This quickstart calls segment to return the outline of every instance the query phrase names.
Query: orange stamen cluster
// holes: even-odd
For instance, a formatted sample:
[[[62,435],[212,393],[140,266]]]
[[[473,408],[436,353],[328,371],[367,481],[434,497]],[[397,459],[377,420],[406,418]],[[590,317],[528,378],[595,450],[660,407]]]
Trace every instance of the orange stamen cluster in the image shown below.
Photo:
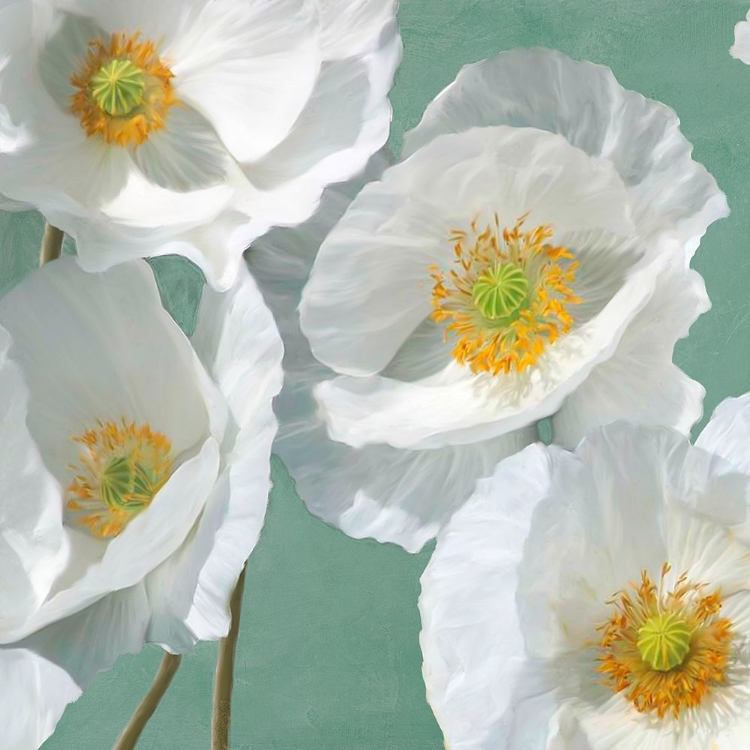
[[[601,652],[598,670],[605,678],[605,682],[615,693],[621,693],[642,713],[654,713],[660,718],[670,715],[677,719],[683,711],[697,707],[717,686],[726,684],[734,635],[731,621],[718,615],[723,605],[719,590],[705,596],[703,585],[690,583],[684,575],[678,579],[673,590],[665,594],[664,579],[670,570],[669,564],[663,566],[661,583],[658,588],[643,570],[640,583],[630,583],[631,589],[618,593],[612,601],[614,608],[610,621],[599,628],[602,635],[599,645]],[[648,620],[664,613],[673,614],[686,624],[690,634],[689,648],[681,663],[666,671],[655,670],[644,660],[638,646],[638,633]]]
[[[148,424],[138,426],[123,419],[118,423],[113,422],[99,423],[96,428],[74,437],[73,441],[84,447],[78,458],[78,464],[70,467],[77,474],[68,488],[66,508],[68,519],[87,529],[94,537],[105,538],[117,536],[133,518],[148,507],[156,494],[167,481],[172,470],[171,443],[162,433],[152,431]]]
[[[98,39],[90,42],[87,55],[80,63],[79,70],[72,75],[71,82],[78,89],[71,97],[71,110],[80,120],[82,126],[88,136],[100,135],[107,144],[139,146],[144,143],[152,132],[164,128],[169,109],[178,102],[171,81],[174,73],[160,60],[154,44],[149,41],[140,41],[140,32],[129,36],[122,32],[112,34],[108,41]],[[114,116],[98,106],[92,87],[92,81],[99,72],[113,61],[129,60],[143,74],[145,83],[141,103],[125,115]]]
[[[472,222],[471,231],[453,230],[449,238],[454,247],[455,265],[447,274],[437,267],[431,267],[434,282],[432,319],[439,323],[444,323],[446,340],[453,336],[457,340],[451,353],[460,364],[469,366],[473,372],[486,372],[496,375],[513,371],[520,372],[534,365],[547,347],[572,328],[573,318],[566,307],[582,302],[573,290],[578,263],[568,248],[548,243],[554,233],[552,227],[541,225],[530,231],[522,231],[525,215],[510,229],[500,227],[499,216],[495,214],[493,223],[480,232],[477,220]],[[525,274],[529,291],[528,296],[513,314],[500,319],[486,317],[475,303],[475,289],[496,269],[510,263]]]

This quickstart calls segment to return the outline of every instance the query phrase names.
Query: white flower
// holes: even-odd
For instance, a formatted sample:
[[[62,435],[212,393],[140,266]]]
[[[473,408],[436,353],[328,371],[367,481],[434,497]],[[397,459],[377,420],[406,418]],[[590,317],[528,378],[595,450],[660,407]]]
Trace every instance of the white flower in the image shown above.
[[[747,64],[750,64],[750,10],[747,15],[747,20],[740,22],[735,25],[735,39],[734,44],[729,50],[732,57],[738,59]]]
[[[437,548],[423,576],[421,597],[423,668],[428,697],[451,750],[736,750],[750,747],[750,515],[750,396],[722,403],[695,446],[675,431],[620,422],[592,431],[573,452],[536,445],[500,463],[493,477],[481,481],[473,498],[454,517],[438,538]]]
[[[510,52],[469,67],[429,106],[420,126],[406,136],[405,160],[365,187],[322,245],[300,304],[301,325],[317,358],[331,370],[308,367],[305,376],[317,399],[290,398],[278,451],[300,486],[300,494],[314,511],[353,536],[370,536],[418,550],[469,496],[476,482],[500,459],[536,439],[535,422],[554,414],[555,442],[574,446],[589,427],[625,417],[688,431],[701,414],[704,389],[671,363],[674,344],[709,305],[701,277],[687,265],[709,223],[727,213],[726,200],[704,168],[690,159],[691,150],[671,109],[620,87],[608,69],[539,49]],[[325,420],[330,440],[315,426],[320,414]],[[289,241],[279,237],[276,253]]]
[[[220,638],[229,630],[228,600],[244,563],[256,543],[263,523],[269,487],[270,450],[276,428],[271,402],[281,385],[282,345],[270,313],[245,268],[234,290],[224,296],[205,288],[192,345],[162,307],[153,274],[145,261],[134,261],[103,273],[87,274],[69,257],[38,269],[0,301],[0,583],[0,671],[14,676],[3,696],[3,727],[15,727],[16,734],[3,734],[3,747],[15,750],[35,748],[50,734],[62,711],[99,670],[110,667],[119,654],[139,650],[145,642],[155,642],[176,653],[189,649],[197,640]]]
[[[313,214],[325,185],[354,176],[388,137],[391,111],[387,96],[402,51],[395,18],[396,0],[131,0],[8,0],[0,5],[0,208],[36,207],[54,224],[76,239],[80,263],[89,271],[101,270],[132,258],[178,253],[198,263],[212,285],[225,291],[232,284],[248,244],[272,226],[297,224]]]
[[[497,461],[537,438],[534,429],[470,446],[450,447],[434,451],[407,451],[384,445],[355,448],[330,440],[313,394],[313,387],[335,374],[313,357],[308,343],[300,329],[296,307],[321,242],[343,214],[363,184],[378,178],[393,158],[385,150],[374,157],[359,180],[327,188],[320,209],[310,221],[295,229],[277,229],[260,238],[247,256],[249,267],[273,313],[284,341],[284,388],[274,403],[280,425],[274,449],[296,481],[297,491],[313,513],[336,525],[353,537],[373,536],[384,541],[396,541],[414,552],[435,534],[450,511],[471,494],[477,477],[490,473]]]

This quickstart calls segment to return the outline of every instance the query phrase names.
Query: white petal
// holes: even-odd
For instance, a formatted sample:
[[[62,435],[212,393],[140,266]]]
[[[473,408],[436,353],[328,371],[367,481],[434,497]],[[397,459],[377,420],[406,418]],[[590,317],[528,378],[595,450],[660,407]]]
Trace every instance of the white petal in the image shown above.
[[[218,195],[213,190],[224,192],[224,188],[212,188],[184,195],[191,196],[186,208],[194,199],[197,211],[203,211],[213,203],[214,213],[211,218],[195,227],[183,227],[167,226],[155,229],[106,223],[94,224],[84,221],[77,222],[71,231],[76,238],[79,262],[87,271],[102,271],[125,262],[144,257],[157,257],[176,254],[186,257],[198,266],[215,289],[224,290],[230,288],[236,276],[242,254],[252,240],[266,230],[266,226],[259,228],[245,215],[232,210],[222,210],[229,193]],[[65,219],[59,216],[57,224],[64,223]]]
[[[53,732],[66,706],[77,699],[81,693],[81,689],[64,669],[38,655],[29,648],[0,649],[0,679],[4,696],[0,704],[0,719],[3,729],[3,746],[5,750],[37,750]]]
[[[397,0],[323,0],[323,18],[322,51],[325,60],[342,59],[361,55],[371,51],[381,45],[383,32],[394,22],[398,5]]]
[[[702,277],[685,266],[684,256],[676,256],[659,276],[653,296],[631,322],[612,357],[596,367],[585,381],[567,398],[554,418],[554,439],[556,443],[574,448],[590,428],[626,418],[640,424],[668,426],[687,434],[702,415],[705,388],[691,379],[672,362],[673,351],[676,341],[687,336],[690,327],[700,314],[711,308]]]
[[[69,546],[62,527],[62,514],[58,485],[45,467],[26,424],[29,395],[20,367],[8,356],[11,336],[0,326],[0,587],[0,630],[19,625],[40,605],[49,591],[54,579],[66,564]]]
[[[0,301],[0,323],[8,329],[14,340],[12,356],[21,365],[31,393],[28,424],[47,465],[64,487],[71,480],[69,464],[77,462],[78,448],[71,438],[96,425],[96,421],[127,419],[163,432],[172,442],[175,455],[198,450],[209,433],[209,422],[215,419],[208,395],[195,370],[194,354],[187,339],[162,306],[152,271],[145,262],[130,263],[103,274],[85,274],[72,258],[63,258],[34,272]]]
[[[258,158],[273,148],[288,134],[311,94],[318,74],[321,60],[318,45],[318,17],[316,5],[308,0],[278,0],[272,3],[256,0],[240,5],[230,0],[215,0],[205,4],[189,30],[167,47],[163,55],[172,61],[175,89],[180,97],[208,118],[233,156],[241,163]]]
[[[38,206],[46,215],[56,211],[71,217],[67,221],[70,225],[75,216],[82,216],[112,200],[125,185],[131,162],[127,150],[109,148],[102,140],[87,137],[76,118],[61,109],[44,87],[33,70],[26,50],[14,52],[9,64],[0,67],[0,91],[10,119],[22,124],[23,130],[14,138],[17,142],[13,150],[3,155],[3,170],[0,176],[0,188],[10,199]],[[29,86],[29,77],[35,82]],[[26,41],[29,45],[27,29]]]
[[[75,701],[99,671],[110,669],[120,655],[138,652],[142,648],[149,617],[149,604],[143,585],[111,594],[79,613],[56,623],[7,648],[0,648],[0,671],[3,687],[3,699],[0,703],[0,718],[3,724],[3,747],[9,750],[35,750],[53,731],[67,704]]]
[[[141,171],[133,168],[128,171],[127,179],[115,198],[100,206],[106,218],[119,225],[109,230],[113,239],[118,239],[118,233],[129,241],[137,242],[140,237],[153,236],[152,245],[160,239],[163,243],[169,235],[211,220],[228,205],[233,193],[232,185],[223,184],[182,192],[161,187],[148,179]],[[156,158],[165,159],[167,144],[157,141]],[[149,170],[169,169],[164,163],[150,165]],[[174,180],[177,165],[173,164],[167,173]],[[213,151],[212,158],[217,154]]]
[[[434,450],[404,450],[385,445],[371,445],[358,449],[330,439],[316,412],[308,386],[290,387],[277,399],[277,408],[282,424],[275,450],[295,480],[298,493],[313,513],[355,538],[372,537],[381,542],[393,542],[412,552],[417,552],[436,535],[457,509],[464,504],[474,489],[477,480],[489,474],[497,461],[516,452],[536,439],[536,430],[532,427],[493,439],[469,445],[451,446]]]
[[[21,644],[62,667],[83,688],[87,687],[98,672],[110,669],[121,655],[138,652],[142,648],[149,617],[150,604],[143,584],[110,593],[93,605],[74,615],[54,623],[23,640]]]
[[[103,38],[105,33],[93,19],[67,13],[54,13],[52,26],[47,32],[50,37],[44,40],[39,51],[38,66],[40,76],[48,93],[55,101],[62,112],[70,115],[70,97],[76,90],[71,81],[72,74],[76,72],[90,49],[90,42],[98,38]]]
[[[195,330],[192,339],[195,350],[225,396],[236,424],[241,431],[256,423],[260,413],[267,415],[269,402],[280,390],[282,382],[281,360],[283,355],[283,347],[272,316],[246,266],[242,264],[237,282],[229,293],[221,294],[209,289],[204,290]]]
[[[747,64],[750,64],[750,11],[747,15],[747,20],[737,23],[735,27],[735,37],[733,46],[729,50],[731,56]]]
[[[559,133],[574,145],[592,155],[611,160],[633,195],[636,206],[635,215],[644,230],[648,227],[660,231],[677,228],[689,242],[688,251],[694,251],[700,238],[712,222],[728,214],[726,199],[704,167],[691,159],[692,146],[679,131],[679,119],[670,108],[621,87],[607,67],[574,61],[556,51],[535,48],[511,51],[464,67],[455,81],[429,105],[420,124],[405,136],[404,155],[408,155],[443,133],[460,132],[473,127],[509,124],[518,127],[534,127]]]
[[[593,160],[558,137],[534,129],[480,128],[465,133],[440,137],[406,161],[387,170],[381,182],[371,184],[362,191],[340,223],[323,244],[300,305],[303,329],[317,357],[340,373],[369,376],[383,369],[415,328],[431,313],[432,287],[430,265],[448,266],[454,261],[454,250],[448,236],[454,227],[467,227],[474,218],[500,212],[502,223],[513,225],[518,217],[528,213],[528,225],[553,224],[560,240],[567,233],[595,230],[625,237],[632,233],[627,194],[610,164]]]
[[[393,74],[401,59],[402,45],[394,24],[384,34],[382,46],[360,58],[325,62],[310,100],[287,138],[263,158],[246,166],[245,171],[250,181],[260,189],[268,189],[290,180],[298,179],[315,184],[319,193],[326,185],[351,178],[361,170],[371,155],[386,143],[390,129],[391,109],[387,96],[393,82]]]
[[[12,200],[1,194],[0,195],[0,210],[17,212],[33,210],[33,206],[27,204]]]
[[[148,139],[133,152],[133,160],[149,181],[161,187],[181,192],[198,190],[221,182],[226,174],[229,157],[213,128],[202,116],[187,106],[173,107],[168,116],[165,128],[151,134]]]
[[[198,640],[217,639],[225,635],[229,627],[228,601],[244,564],[256,544],[263,524],[270,483],[270,453],[276,427],[271,401],[281,388],[282,376],[281,363],[283,348],[274,321],[247,269],[243,264],[238,282],[229,293],[222,295],[205,288],[193,339],[194,344],[205,365],[220,387],[229,405],[235,428],[230,443],[225,446],[227,465],[215,488],[195,529],[183,546],[148,578],[149,597],[155,603],[155,615],[148,638],[164,644],[172,651],[186,650]]]
[[[530,665],[525,660],[523,631],[516,611],[517,572],[535,508],[549,490],[549,468],[544,449],[536,445],[500,463],[492,477],[480,482],[473,497],[455,516],[439,536],[436,549],[422,577],[422,592],[419,602],[422,624],[420,639],[424,660],[423,672],[429,700],[445,736],[446,746],[462,750],[494,750],[498,748],[545,747],[537,744],[515,744],[520,738],[514,725],[514,705],[532,697],[529,682]],[[545,713],[537,701],[533,718],[538,727],[545,727]]]
[[[176,39],[180,39],[195,22],[197,16],[208,0],[160,0],[157,4],[150,0],[129,0],[125,3],[115,0],[55,0],[55,4],[64,11],[93,20],[105,31],[109,33],[142,31],[143,36],[155,42],[163,50]]]
[[[740,471],[750,474],[750,392],[737,398],[728,398],[721,402],[716,408],[710,420],[696,441],[696,445],[710,452],[721,456],[726,459]]]

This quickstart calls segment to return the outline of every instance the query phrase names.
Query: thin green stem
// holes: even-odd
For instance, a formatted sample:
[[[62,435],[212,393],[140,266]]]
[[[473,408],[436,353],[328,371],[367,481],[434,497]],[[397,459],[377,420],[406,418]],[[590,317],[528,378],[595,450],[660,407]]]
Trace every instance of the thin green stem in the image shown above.
[[[60,257],[64,235],[63,231],[46,222],[41,248],[39,265],[41,266]]]
[[[230,602],[231,624],[230,630],[227,636],[220,641],[219,654],[215,676],[212,727],[212,750],[229,750],[229,738],[231,719],[231,698],[234,679],[234,667],[236,648],[240,625],[240,621],[245,579],[245,568],[243,568]]]
[[[146,725],[156,710],[179,667],[182,659],[180,655],[165,653],[151,688],[138,707],[130,722],[121,735],[113,750],[132,750],[135,746]]]

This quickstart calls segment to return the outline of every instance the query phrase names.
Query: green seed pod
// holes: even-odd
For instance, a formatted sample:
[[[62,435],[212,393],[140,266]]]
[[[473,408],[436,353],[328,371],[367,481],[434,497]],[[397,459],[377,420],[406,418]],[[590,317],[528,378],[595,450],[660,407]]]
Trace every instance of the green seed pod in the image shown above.
[[[95,102],[99,109],[114,117],[125,116],[142,103],[146,83],[144,73],[128,59],[118,59],[112,61],[103,67],[92,77],[89,87]]]
[[[511,316],[517,311],[528,296],[529,288],[529,282],[522,268],[513,263],[505,263],[484,271],[474,283],[472,294],[474,305],[485,318],[496,320]]]

